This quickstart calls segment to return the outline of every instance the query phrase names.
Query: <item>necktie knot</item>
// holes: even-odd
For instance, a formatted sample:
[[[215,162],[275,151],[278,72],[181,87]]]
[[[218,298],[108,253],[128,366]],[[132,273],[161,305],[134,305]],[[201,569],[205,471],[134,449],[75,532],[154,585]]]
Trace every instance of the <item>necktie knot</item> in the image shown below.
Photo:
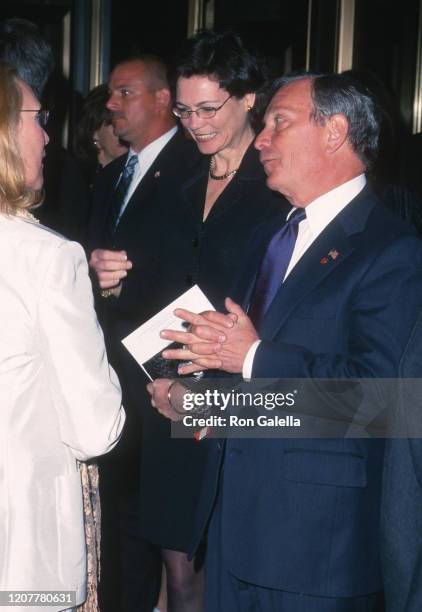
[[[291,215],[287,222],[287,224],[294,225],[298,225],[302,220],[306,218],[306,213],[305,209],[298,208],[297,207]]]
[[[136,154],[132,154],[130,158],[128,160],[125,167],[123,172],[122,177],[128,178],[132,178],[133,175],[136,167],[138,163],[138,157]]]

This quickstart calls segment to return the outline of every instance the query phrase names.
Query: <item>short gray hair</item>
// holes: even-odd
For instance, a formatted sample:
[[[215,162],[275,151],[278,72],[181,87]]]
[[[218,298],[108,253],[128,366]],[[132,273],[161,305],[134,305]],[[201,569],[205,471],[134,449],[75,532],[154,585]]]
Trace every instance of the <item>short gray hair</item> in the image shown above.
[[[348,140],[354,151],[363,163],[367,170],[371,169],[378,155],[381,118],[380,111],[373,95],[362,83],[348,74],[323,74],[304,72],[286,75],[274,81],[272,87],[273,95],[291,82],[306,79],[311,80],[311,94],[313,102],[313,110],[310,117],[315,121],[324,124],[327,119],[337,113],[343,114],[347,119],[349,128],[348,135]]]

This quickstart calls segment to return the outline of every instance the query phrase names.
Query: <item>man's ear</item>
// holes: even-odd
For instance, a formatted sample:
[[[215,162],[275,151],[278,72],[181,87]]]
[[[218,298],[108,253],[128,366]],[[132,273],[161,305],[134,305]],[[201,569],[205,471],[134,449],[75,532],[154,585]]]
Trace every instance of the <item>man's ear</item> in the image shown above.
[[[170,108],[171,102],[171,95],[169,89],[163,88],[164,89],[160,89],[155,92],[157,109],[161,111],[163,110],[167,110]]]
[[[329,117],[326,122],[327,135],[326,144],[326,149],[327,153],[332,154],[342,147],[347,140],[349,128],[349,124],[344,114],[338,113]]]

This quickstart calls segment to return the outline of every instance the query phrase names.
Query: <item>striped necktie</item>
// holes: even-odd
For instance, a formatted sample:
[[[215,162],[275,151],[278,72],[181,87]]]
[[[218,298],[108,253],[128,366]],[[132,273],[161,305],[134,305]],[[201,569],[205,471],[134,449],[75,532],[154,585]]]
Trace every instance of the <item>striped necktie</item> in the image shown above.
[[[115,189],[107,221],[107,234],[112,239],[116,230],[119,220],[121,211],[133,177],[136,168],[138,164],[138,157],[136,154],[132,154],[128,160],[121,174]]]

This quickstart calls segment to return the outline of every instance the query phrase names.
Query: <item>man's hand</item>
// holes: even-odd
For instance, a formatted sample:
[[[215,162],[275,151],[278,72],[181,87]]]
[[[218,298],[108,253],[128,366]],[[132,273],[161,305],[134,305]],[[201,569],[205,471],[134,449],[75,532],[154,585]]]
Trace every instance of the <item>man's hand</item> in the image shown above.
[[[219,369],[232,373],[242,373],[243,364],[250,347],[259,338],[253,324],[242,308],[228,297],[225,302],[228,315],[211,311],[196,315],[188,311],[179,309],[174,312],[178,317],[190,323],[190,330],[186,332],[178,332],[170,330],[164,330],[160,335],[165,338],[185,344],[184,349],[164,350],[163,357],[170,359],[176,359],[193,362],[193,364],[181,365],[179,369],[179,374],[188,374],[203,369]]]
[[[173,421],[178,421],[183,418],[183,414],[180,414],[175,411],[172,406],[178,405],[182,406],[184,393],[186,392],[186,388],[181,384],[177,383],[172,386],[171,393],[172,404],[171,406],[168,397],[169,388],[174,381],[167,379],[157,379],[147,385],[147,390],[151,396],[151,403],[153,407],[157,409],[160,414]]]
[[[123,278],[127,277],[127,271],[132,268],[132,262],[127,259],[127,255],[125,251],[114,251],[102,249],[97,249],[92,252],[89,262],[89,266],[95,271],[101,289],[110,289],[118,287]]]
[[[196,365],[190,364],[185,373],[193,373],[209,368],[214,368],[218,369],[221,365],[220,361],[215,355],[216,351],[219,350],[221,342],[225,341],[226,337],[224,333],[225,329],[232,327],[237,318],[231,315],[227,315],[214,311],[208,311],[198,314],[192,312],[184,309],[176,309],[174,314],[191,325],[188,326],[189,331],[184,332],[172,330],[164,330],[160,333],[160,337],[183,344],[183,348],[179,349],[168,349],[163,352],[163,358],[190,361],[194,361]],[[206,365],[202,363],[201,355],[209,355]],[[200,334],[192,332],[194,328],[197,333],[200,329]],[[179,366],[179,372],[181,372],[181,366]]]

